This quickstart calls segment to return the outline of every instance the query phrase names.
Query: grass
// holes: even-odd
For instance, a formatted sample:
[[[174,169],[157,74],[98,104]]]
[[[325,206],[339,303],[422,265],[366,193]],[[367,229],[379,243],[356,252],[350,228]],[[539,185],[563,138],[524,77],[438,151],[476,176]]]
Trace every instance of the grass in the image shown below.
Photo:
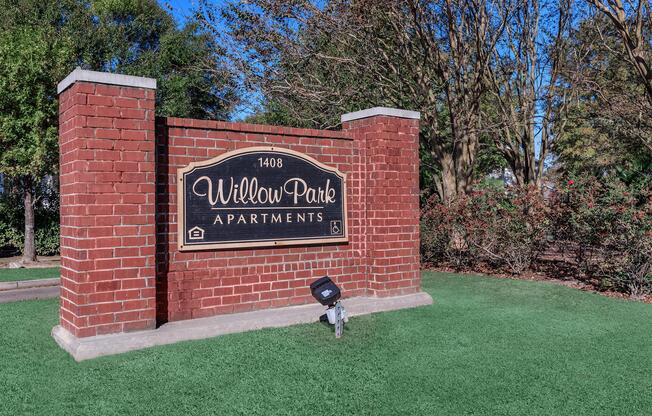
[[[434,306],[354,318],[347,325],[344,338],[336,342],[330,329],[320,324],[257,331],[183,343],[77,363],[56,346],[49,333],[57,321],[57,301],[32,301],[0,305],[0,415],[140,415],[145,414],[194,415],[384,414],[427,415],[649,415],[652,408],[652,305],[616,300],[544,282],[531,282],[424,272],[423,286],[437,302]]]
[[[8,282],[24,280],[32,280],[52,278],[59,278],[59,267],[50,267],[48,268],[28,268],[8,269],[6,268],[0,269],[0,282]]]

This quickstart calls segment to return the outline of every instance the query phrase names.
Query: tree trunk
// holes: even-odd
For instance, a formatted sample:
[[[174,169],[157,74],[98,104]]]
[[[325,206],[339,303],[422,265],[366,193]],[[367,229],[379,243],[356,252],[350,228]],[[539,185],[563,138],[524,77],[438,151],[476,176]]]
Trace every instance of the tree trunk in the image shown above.
[[[443,203],[448,204],[457,196],[457,186],[456,175],[453,160],[451,154],[444,154],[440,161],[441,165],[441,185],[442,191],[440,196]]]
[[[35,239],[34,226],[35,220],[32,188],[31,181],[27,181],[24,188],[24,200],[25,222],[25,231],[23,255],[23,263],[36,262]]]
[[[520,169],[516,169],[512,166],[512,172],[516,182],[516,185],[520,187],[527,183],[527,179],[524,175],[524,170]]]
[[[467,194],[471,185],[473,177],[473,173],[475,165],[475,159],[477,151],[477,143],[478,139],[477,134],[460,129],[457,131],[462,133],[455,139],[456,143],[454,146],[454,159],[456,186],[456,195],[459,196]]]

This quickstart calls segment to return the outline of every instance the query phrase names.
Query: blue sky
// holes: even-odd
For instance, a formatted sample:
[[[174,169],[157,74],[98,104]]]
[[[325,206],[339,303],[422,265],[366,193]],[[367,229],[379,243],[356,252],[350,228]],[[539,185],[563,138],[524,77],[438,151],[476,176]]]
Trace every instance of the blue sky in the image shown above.
[[[164,7],[171,10],[179,25],[182,25],[185,21],[192,13],[193,9],[197,7],[198,3],[198,0],[157,0]],[[251,114],[252,110],[251,109],[252,103],[245,103],[244,105],[239,107],[233,112],[232,116],[234,120],[239,120],[244,118]],[[537,137],[535,143],[535,151],[538,157],[540,149],[540,143],[539,141],[540,137]],[[218,5],[223,4],[228,0],[210,0],[211,4]],[[540,132],[536,134],[539,136]],[[256,97],[253,98],[255,101]]]
[[[158,0],[159,4],[167,10],[170,9],[178,24],[181,25],[189,18],[198,4],[198,0]],[[231,115],[233,121],[238,121],[244,119],[255,111],[259,104],[260,96],[256,94],[249,96],[249,100],[243,103],[235,109]],[[210,3],[214,5],[220,5],[226,3],[227,0],[210,0]]]
[[[175,18],[179,23],[183,23],[190,14],[193,8],[196,7],[197,3],[195,0],[158,0],[160,4],[164,7],[170,7]]]
[[[198,0],[157,0],[161,5],[167,9],[171,9],[172,13],[179,24],[183,24],[187,18],[191,15],[192,11],[196,8],[198,4]],[[209,3],[215,5],[219,5],[223,4],[227,2],[227,0],[209,0]]]

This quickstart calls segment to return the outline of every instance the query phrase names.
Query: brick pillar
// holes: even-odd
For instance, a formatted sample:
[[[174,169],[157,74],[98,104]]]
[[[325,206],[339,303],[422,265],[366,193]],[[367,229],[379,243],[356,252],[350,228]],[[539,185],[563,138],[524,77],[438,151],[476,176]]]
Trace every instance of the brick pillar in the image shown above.
[[[420,292],[419,242],[419,112],[378,107],[342,115],[343,129],[351,134],[356,143],[360,156],[358,169],[360,173],[360,184],[365,206],[364,232],[368,282],[367,289],[369,295],[385,297]]]
[[[59,84],[59,118],[61,229],[61,286],[60,325],[72,335],[82,337],[155,328],[155,154],[154,116],[156,80],[151,79],[82,70],[78,68]]]

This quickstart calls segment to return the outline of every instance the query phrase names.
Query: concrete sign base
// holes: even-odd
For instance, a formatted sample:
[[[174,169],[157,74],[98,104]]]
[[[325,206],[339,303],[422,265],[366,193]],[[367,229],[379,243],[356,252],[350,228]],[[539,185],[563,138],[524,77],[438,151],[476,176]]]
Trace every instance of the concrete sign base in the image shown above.
[[[183,341],[209,338],[227,334],[236,333],[265,328],[279,327],[316,322],[324,311],[324,306],[312,304],[224,315],[166,323],[157,329],[152,330],[78,338],[60,326],[53,327],[52,335],[58,344],[78,361],[84,360]],[[351,298],[343,300],[350,317],[380,312],[430,305],[434,302],[429,294],[422,292],[408,295],[382,298],[368,297],[359,297]]]

